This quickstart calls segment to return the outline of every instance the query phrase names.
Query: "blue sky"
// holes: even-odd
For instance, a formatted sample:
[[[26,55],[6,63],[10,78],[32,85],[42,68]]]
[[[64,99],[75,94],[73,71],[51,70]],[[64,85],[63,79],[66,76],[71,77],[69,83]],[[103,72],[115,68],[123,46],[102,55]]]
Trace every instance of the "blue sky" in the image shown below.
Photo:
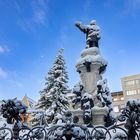
[[[59,48],[64,48],[64,52],[69,74],[69,86],[71,87],[80,80],[75,68],[76,60],[80,57],[80,53],[85,47],[85,35],[80,32],[74,25],[75,21],[79,20],[83,22],[83,24],[88,24],[92,19],[96,19],[97,23],[101,29],[101,35],[100,46],[102,55],[107,59],[109,64],[105,76],[108,80],[109,86],[111,91],[116,91],[121,90],[121,85],[120,78],[127,75],[140,73],[140,0],[67,0],[0,0],[0,99],[5,99],[17,97],[20,99],[26,94],[30,97],[36,100],[39,98],[39,91],[44,87],[45,77],[48,71],[51,67]]]

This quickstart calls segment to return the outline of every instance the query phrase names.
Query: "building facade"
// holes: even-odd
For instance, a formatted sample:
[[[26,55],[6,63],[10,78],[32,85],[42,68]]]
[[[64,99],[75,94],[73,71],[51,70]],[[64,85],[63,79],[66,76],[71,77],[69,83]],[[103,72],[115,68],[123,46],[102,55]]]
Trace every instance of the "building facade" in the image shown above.
[[[116,115],[119,115],[120,113],[123,109],[125,105],[124,94],[123,96],[123,91],[120,91],[116,92],[112,92],[112,97],[113,109]]]
[[[140,74],[135,74],[137,75],[132,75],[124,77],[121,78],[122,87],[122,91],[114,92],[112,92],[112,96],[113,106],[114,111],[116,115],[119,115],[121,111],[122,111],[125,106],[126,102],[131,99],[140,99]]]
[[[140,99],[140,74],[136,74],[138,75],[133,75],[121,78],[122,87],[125,101],[128,101],[130,99]]]

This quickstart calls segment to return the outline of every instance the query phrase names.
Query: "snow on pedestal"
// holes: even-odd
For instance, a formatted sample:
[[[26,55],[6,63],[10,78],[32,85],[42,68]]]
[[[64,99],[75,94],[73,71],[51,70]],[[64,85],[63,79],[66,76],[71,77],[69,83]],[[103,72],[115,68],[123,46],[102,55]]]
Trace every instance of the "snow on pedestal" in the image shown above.
[[[102,79],[100,71],[101,69],[102,68],[107,66],[107,61],[101,56],[99,48],[95,47],[91,47],[93,48],[84,49],[81,54],[81,58],[77,61],[76,67],[78,72],[79,72],[81,80],[86,92],[93,94],[94,94],[95,91],[97,87],[97,81]],[[104,71],[103,69],[102,74]]]

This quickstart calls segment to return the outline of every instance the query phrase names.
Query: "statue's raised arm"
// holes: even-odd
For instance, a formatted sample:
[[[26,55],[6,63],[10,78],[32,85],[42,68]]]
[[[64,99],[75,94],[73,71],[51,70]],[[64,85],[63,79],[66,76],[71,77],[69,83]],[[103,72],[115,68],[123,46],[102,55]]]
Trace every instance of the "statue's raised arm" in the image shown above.
[[[81,25],[83,24],[79,21],[78,20],[75,24],[75,26],[79,28],[82,32],[87,33],[88,29],[86,25]]]
[[[86,48],[95,47],[99,47],[99,46],[98,42],[100,38],[100,30],[99,26],[96,25],[96,20],[92,20],[89,25],[82,25],[82,23],[78,21],[77,23],[76,21],[76,25],[75,23],[76,27],[77,27],[84,33],[86,34]]]

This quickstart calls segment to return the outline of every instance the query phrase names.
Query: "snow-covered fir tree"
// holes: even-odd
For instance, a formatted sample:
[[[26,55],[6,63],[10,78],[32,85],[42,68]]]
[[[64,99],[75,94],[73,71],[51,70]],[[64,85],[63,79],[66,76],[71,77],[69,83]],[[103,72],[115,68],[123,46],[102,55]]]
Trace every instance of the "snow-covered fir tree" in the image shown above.
[[[63,57],[63,49],[60,49],[56,58],[54,62],[53,66],[48,73],[48,75],[46,79],[45,88],[41,91],[40,98],[38,101],[38,102],[35,107],[35,108],[39,110],[45,110],[44,117],[48,124],[49,123],[57,123],[58,119],[62,118],[62,116],[68,108],[69,103],[66,95],[69,91],[69,89],[67,85],[68,81],[68,74],[66,70],[65,61]],[[33,120],[35,124],[35,119],[38,120],[39,114],[38,117],[36,112],[32,120],[33,123]]]
[[[99,80],[97,83],[97,96],[100,101],[101,101],[103,106],[105,106],[105,104],[108,108],[108,113],[106,117],[105,115],[105,126],[107,127],[113,124],[114,124],[115,120],[115,115],[113,109],[112,101],[112,97],[107,84],[107,79],[101,79],[103,80]]]

